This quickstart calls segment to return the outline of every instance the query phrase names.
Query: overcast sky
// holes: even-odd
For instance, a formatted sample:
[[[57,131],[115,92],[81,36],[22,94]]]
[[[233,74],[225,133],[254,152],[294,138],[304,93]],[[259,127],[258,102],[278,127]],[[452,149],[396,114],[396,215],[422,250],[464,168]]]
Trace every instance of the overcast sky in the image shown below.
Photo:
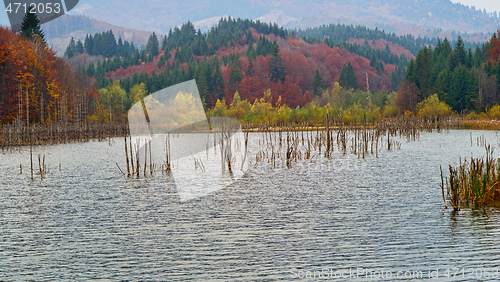
[[[485,9],[489,12],[491,12],[495,11],[500,12],[500,1],[496,0],[451,0],[452,2],[457,3],[461,3],[465,5],[472,6],[474,5],[476,8]]]

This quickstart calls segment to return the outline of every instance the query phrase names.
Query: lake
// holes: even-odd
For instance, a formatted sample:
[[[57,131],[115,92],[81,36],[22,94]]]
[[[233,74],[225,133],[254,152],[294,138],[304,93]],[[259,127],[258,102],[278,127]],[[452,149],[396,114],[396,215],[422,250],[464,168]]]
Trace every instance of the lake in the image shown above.
[[[380,150],[378,156],[370,155],[363,159],[351,154],[343,155],[336,149],[330,159],[321,157],[311,161],[300,161],[291,168],[250,165],[247,171],[222,189],[188,201],[181,201],[176,189],[174,177],[160,174],[144,179],[128,179],[121,174],[115,163],[125,168],[123,138],[102,142],[78,143],[36,147],[34,153],[38,170],[38,154],[45,154],[49,171],[42,181],[36,173],[33,182],[29,175],[29,150],[0,154],[0,280],[199,280],[297,280],[348,279],[356,281],[436,278],[448,280],[494,279],[500,277],[500,210],[494,209],[452,211],[444,208],[441,195],[439,166],[456,165],[460,157],[484,156],[485,148],[476,144],[477,137],[484,137],[494,148],[498,148],[499,138],[495,132],[450,130],[442,133],[421,133],[420,140],[411,142],[401,139],[401,150]],[[261,137],[258,133],[251,133],[249,143],[256,144]],[[249,157],[255,156],[255,145],[251,145]]]

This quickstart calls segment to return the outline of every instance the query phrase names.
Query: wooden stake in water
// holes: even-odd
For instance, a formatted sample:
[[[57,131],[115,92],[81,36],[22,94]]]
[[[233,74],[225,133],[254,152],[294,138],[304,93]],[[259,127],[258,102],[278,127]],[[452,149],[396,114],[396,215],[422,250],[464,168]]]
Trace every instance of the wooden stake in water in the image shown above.
[[[444,189],[444,182],[442,168],[440,165],[441,181],[442,181],[441,185],[442,191],[442,196],[445,207],[446,210],[447,208],[447,206],[445,198]]]
[[[130,157],[131,167],[132,175],[133,175],[135,171],[134,166],[133,149],[132,143],[131,141],[131,137],[129,138],[130,152]]]
[[[31,172],[31,180],[33,180],[33,159],[32,146],[30,141],[30,156]]]
[[[129,159],[128,155],[127,144],[127,139],[128,138],[124,137],[125,151],[126,160],[127,168],[127,177],[130,177]]]

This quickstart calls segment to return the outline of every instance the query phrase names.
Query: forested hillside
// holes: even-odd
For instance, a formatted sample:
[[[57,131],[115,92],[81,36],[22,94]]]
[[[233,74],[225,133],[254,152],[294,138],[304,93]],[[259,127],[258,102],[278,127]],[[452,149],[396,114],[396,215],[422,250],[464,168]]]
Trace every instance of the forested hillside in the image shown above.
[[[323,90],[332,86],[338,81],[342,87],[365,90],[369,82],[371,91],[388,92],[395,89],[404,78],[404,70],[412,53],[393,41],[382,50],[366,45],[351,44],[347,42],[328,40],[321,42],[308,38],[303,38],[278,26],[254,21],[228,18],[220,20],[217,26],[204,33],[195,29],[193,24],[189,22],[170,31],[166,36],[158,38],[156,34],[152,34],[145,49],[133,51],[129,49],[121,55],[111,56],[94,64],[87,66],[85,70],[89,76],[94,76],[99,88],[117,87],[117,82],[127,95],[125,108],[129,108],[134,101],[135,92],[140,85],[149,93],[189,79],[196,79],[201,96],[207,108],[213,107],[218,100],[224,100],[229,105],[237,91],[241,99],[252,101],[262,98],[267,90],[271,91],[273,104],[284,103],[291,107],[304,106],[316,97],[321,96]],[[87,37],[84,43],[77,42],[74,46],[79,46],[75,56],[87,57],[92,54],[87,51],[92,42],[89,38],[105,38],[102,33]],[[121,49],[126,44],[114,39],[107,32],[109,43],[104,45],[113,50]],[[366,31],[364,27],[351,27],[355,32]]]
[[[78,71],[59,58],[41,40],[24,38],[3,28],[0,44],[0,69],[2,84],[0,117],[3,123],[9,123],[20,117],[33,123],[47,123],[64,119],[106,121],[122,121],[130,107],[144,96],[180,82],[195,79],[206,110],[233,105],[233,100],[254,103],[265,101],[272,107],[308,108],[317,105],[345,109],[361,109],[366,106],[366,93],[369,93],[370,109],[379,115],[392,116],[408,111],[415,113],[419,110],[419,104],[434,95],[457,112],[484,111],[500,102],[499,92],[500,68],[498,63],[500,44],[496,34],[487,44],[475,46],[460,39],[456,41],[398,36],[360,26],[331,25],[305,30],[286,30],[277,25],[248,20],[224,18],[208,32],[197,31],[191,21],[169,31],[164,37],[151,33],[145,47],[140,49],[111,30],[86,36],[85,40],[72,40],[66,50],[66,57],[71,59]]]

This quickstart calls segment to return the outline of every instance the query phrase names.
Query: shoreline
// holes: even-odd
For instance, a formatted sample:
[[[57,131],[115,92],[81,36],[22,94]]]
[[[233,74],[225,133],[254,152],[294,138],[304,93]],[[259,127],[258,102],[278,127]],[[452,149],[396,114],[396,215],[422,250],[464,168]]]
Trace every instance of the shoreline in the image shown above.
[[[0,126],[0,146],[2,150],[9,149],[13,147],[20,147],[32,145],[41,145],[60,144],[76,142],[87,142],[91,140],[104,140],[113,137],[124,137],[129,136],[128,127],[128,123],[99,123],[84,122],[80,123],[56,123],[45,125],[38,124],[27,126],[23,124],[8,124]],[[500,131],[500,120],[490,119],[484,119],[466,120],[460,117],[453,117],[436,121],[426,121],[422,119],[412,117],[409,118],[384,119],[376,122],[368,122],[363,124],[355,123],[346,123],[334,122],[327,127],[326,125],[304,125],[304,123],[279,126],[280,125],[263,125],[256,127],[250,127],[242,128],[242,132],[267,132],[300,131],[324,131],[329,130],[333,131],[344,130],[363,130],[405,128],[417,130],[449,129],[468,130],[481,130]]]

